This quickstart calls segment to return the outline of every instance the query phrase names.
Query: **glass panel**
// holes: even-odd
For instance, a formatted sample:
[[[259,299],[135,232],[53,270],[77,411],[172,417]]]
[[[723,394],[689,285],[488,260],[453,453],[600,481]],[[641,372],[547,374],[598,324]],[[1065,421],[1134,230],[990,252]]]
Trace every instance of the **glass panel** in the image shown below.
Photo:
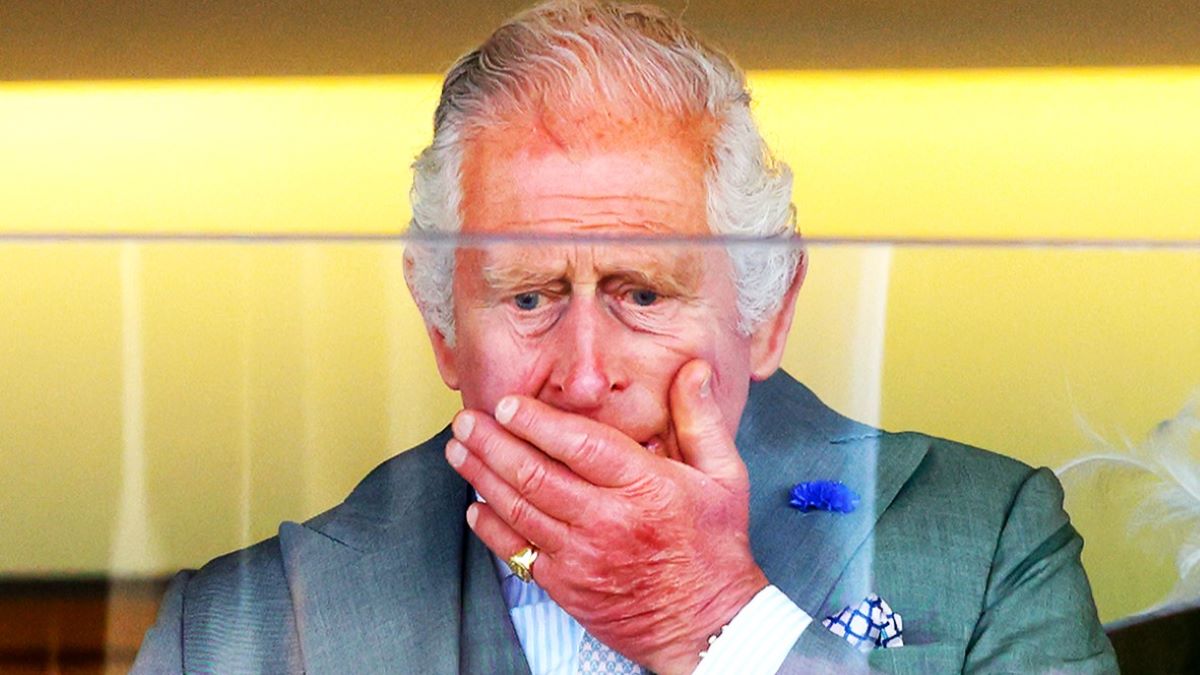
[[[744,334],[748,297],[773,283],[769,269],[803,250],[794,242],[565,238],[410,240],[370,235],[361,237],[190,238],[12,237],[0,242],[0,459],[6,471],[0,498],[4,542],[0,555],[0,650],[18,668],[13,646],[35,634],[55,644],[57,664],[68,664],[100,636],[112,671],[127,669],[171,574],[276,535],[281,521],[303,522],[337,505],[373,467],[441,432],[462,405],[444,376],[489,410],[501,394],[521,391],[606,422],[660,455],[679,456],[669,385],[687,360],[698,355],[718,365],[717,399],[735,402],[755,357]],[[1160,604],[1197,597],[1200,467],[1200,246],[1190,244],[811,240],[803,249],[807,270],[781,365],[835,410],[871,426],[948,438],[1062,472],[1068,510],[1087,543],[1082,555],[1103,621],[1112,622]],[[426,325],[404,282],[406,254],[455,259],[455,286],[434,277],[427,292],[456,298],[456,362],[439,372]],[[851,474],[863,508],[874,506],[878,475]],[[638,405],[622,408],[588,399],[619,394]],[[739,292],[735,267],[763,274]]]

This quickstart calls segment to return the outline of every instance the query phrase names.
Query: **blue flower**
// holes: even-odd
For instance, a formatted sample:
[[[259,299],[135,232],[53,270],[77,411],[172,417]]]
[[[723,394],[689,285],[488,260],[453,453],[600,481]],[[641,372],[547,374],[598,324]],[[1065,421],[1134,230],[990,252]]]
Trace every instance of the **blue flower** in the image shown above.
[[[792,507],[806,513],[815,510],[836,512],[846,514],[850,513],[857,508],[861,497],[843,483],[836,481],[819,480],[798,483],[791,489],[789,502]]]

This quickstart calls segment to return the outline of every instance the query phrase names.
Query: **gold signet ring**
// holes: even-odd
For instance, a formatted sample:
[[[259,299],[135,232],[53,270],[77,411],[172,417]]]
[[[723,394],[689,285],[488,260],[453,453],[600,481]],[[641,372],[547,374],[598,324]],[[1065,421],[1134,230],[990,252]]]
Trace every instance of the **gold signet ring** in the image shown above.
[[[538,550],[534,547],[530,546],[522,549],[507,559],[508,566],[515,576],[524,582],[530,582],[532,579],[532,567],[539,554]]]

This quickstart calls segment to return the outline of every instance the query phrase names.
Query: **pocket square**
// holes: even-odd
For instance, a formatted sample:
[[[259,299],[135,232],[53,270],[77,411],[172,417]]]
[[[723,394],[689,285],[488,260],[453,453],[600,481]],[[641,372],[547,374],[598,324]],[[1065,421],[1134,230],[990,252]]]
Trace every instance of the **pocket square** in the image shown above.
[[[903,622],[900,614],[893,611],[887,603],[876,594],[870,594],[856,607],[846,607],[837,614],[826,617],[822,622],[825,627],[861,651],[868,652],[876,648],[894,648],[903,646]]]

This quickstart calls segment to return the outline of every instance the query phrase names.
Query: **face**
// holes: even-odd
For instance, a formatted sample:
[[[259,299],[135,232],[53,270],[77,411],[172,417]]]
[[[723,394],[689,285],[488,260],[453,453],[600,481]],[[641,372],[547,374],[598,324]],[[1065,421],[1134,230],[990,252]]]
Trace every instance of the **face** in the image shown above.
[[[688,361],[701,357],[714,368],[713,389],[732,433],[736,431],[752,376],[766,376],[779,360],[763,347],[773,331],[764,329],[749,336],[740,334],[731,264],[723,248],[707,246],[605,244],[600,242],[569,243],[567,235],[647,237],[708,235],[702,146],[686,135],[626,134],[621,141],[570,149],[538,133],[517,140],[510,136],[473,140],[464,162],[463,231],[478,233],[555,234],[553,244],[511,243],[459,250],[454,281],[456,344],[449,348],[436,332],[432,335],[441,372],[448,385],[461,391],[464,407],[490,411],[504,394],[523,394],[616,427],[653,452],[678,458],[667,395],[675,374]]]

